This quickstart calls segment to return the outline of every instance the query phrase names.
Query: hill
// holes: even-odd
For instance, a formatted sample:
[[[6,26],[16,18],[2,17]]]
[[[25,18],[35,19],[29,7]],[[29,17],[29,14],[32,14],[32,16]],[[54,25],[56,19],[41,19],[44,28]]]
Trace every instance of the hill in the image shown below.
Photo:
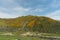
[[[26,32],[31,31],[29,32],[34,32],[47,33],[60,33],[60,21],[55,20],[47,17],[41,16],[33,16],[29,15],[27,16],[23,16],[15,18],[5,19],[0,18],[0,31],[2,32],[6,31],[11,32],[22,31]]]

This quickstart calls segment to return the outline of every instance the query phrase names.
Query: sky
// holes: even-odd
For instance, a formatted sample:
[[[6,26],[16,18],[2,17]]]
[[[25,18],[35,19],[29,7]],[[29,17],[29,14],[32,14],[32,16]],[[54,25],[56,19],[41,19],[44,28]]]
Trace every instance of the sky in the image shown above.
[[[0,0],[0,18],[14,18],[20,16],[33,15],[41,16],[45,16],[58,20],[60,20],[60,0]]]

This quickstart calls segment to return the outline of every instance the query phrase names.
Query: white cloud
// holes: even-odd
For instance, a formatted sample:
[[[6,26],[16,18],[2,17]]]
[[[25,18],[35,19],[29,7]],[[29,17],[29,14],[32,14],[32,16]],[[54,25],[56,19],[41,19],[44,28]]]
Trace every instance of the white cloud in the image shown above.
[[[57,10],[53,12],[46,15],[48,17],[50,17],[57,20],[60,20],[60,10]]]
[[[13,16],[8,14],[9,13],[0,12],[0,18],[11,18]]]
[[[19,7],[12,8],[14,9],[12,10],[19,11],[29,11],[31,9],[29,8],[24,8],[19,6]]]
[[[30,14],[27,12],[31,9],[29,8],[24,8],[19,6],[19,7],[10,8],[10,9],[2,7],[0,7],[0,18],[12,18],[20,16],[26,15]]]
[[[11,13],[14,15],[15,13],[15,16],[21,16],[29,14],[28,12],[30,11],[30,8],[24,8],[20,6],[12,8],[11,12],[12,11]]]
[[[37,8],[33,11],[38,12],[43,12],[45,10],[41,8]]]

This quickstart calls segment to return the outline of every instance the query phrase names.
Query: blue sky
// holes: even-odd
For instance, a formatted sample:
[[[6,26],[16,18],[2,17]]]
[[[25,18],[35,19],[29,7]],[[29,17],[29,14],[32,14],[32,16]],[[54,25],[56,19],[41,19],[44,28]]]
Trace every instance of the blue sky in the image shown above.
[[[29,15],[34,15],[41,16],[45,16],[58,20],[60,20],[60,0],[0,0],[0,18],[12,18],[20,16]]]

